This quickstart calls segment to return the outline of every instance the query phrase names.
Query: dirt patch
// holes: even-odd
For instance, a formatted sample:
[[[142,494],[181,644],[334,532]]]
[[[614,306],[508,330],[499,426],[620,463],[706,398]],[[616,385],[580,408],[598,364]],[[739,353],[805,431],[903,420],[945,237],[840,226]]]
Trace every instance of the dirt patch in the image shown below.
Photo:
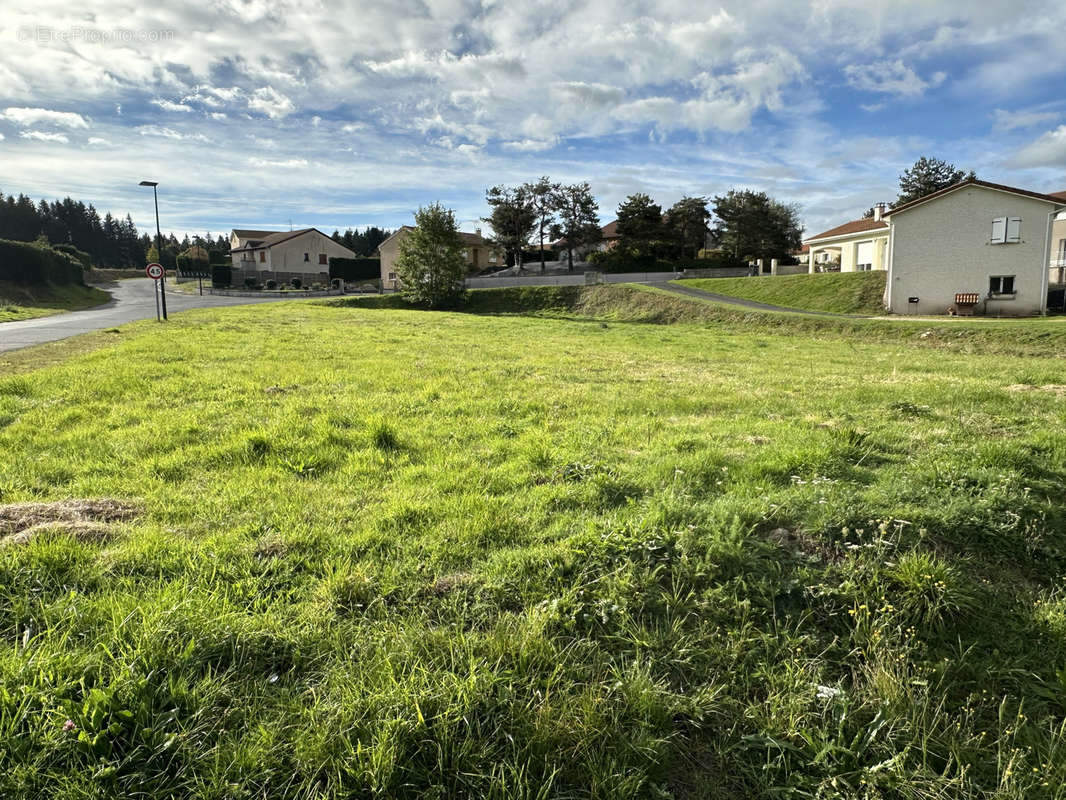
[[[478,580],[476,576],[470,573],[462,572],[458,572],[439,577],[433,582],[429,588],[429,593],[435,596],[441,596],[451,594],[461,589],[465,589],[476,584]]]
[[[1015,384],[1006,387],[1008,391],[1015,392],[1022,392],[1039,391],[1053,394],[1060,397],[1066,396],[1066,385],[1049,384],[1038,386],[1027,384]]]
[[[4,544],[24,544],[43,534],[53,532],[66,532],[79,541],[94,542],[106,542],[114,538],[113,523],[129,520],[137,515],[138,509],[130,503],[111,499],[86,500],[81,498],[47,503],[19,503],[0,506],[0,541]]]

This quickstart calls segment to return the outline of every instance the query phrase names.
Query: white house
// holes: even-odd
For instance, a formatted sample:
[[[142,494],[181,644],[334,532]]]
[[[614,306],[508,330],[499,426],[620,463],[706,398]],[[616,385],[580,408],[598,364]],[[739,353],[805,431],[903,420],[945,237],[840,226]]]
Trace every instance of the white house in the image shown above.
[[[883,218],[885,207],[883,203],[874,206],[873,217],[851,221],[808,238],[803,243],[810,249],[806,261],[810,273],[821,271],[839,271],[844,272],[878,270],[886,270],[889,233],[889,223]]]
[[[293,231],[263,231],[236,229],[232,230],[230,242],[233,269],[241,271],[241,278],[254,278],[261,281],[269,280],[288,281],[296,277],[306,283],[314,282],[329,283],[329,257],[355,258],[354,252],[332,240],[329,236],[314,227]]]
[[[1019,316],[1045,313],[1047,306],[1052,227],[1056,215],[1066,207],[1066,201],[1060,196],[1043,194],[978,180],[968,180],[890,210],[885,216],[889,224],[888,263],[885,305],[894,314],[940,314],[970,310],[987,315]]]
[[[458,235],[464,247],[463,253],[469,273],[476,273],[482,270],[504,266],[502,255],[492,242],[484,238],[479,228],[475,233],[459,232]],[[403,226],[379,245],[378,251],[381,260],[380,273],[383,288],[396,289],[398,285],[395,268],[395,263],[399,255],[399,243],[414,229],[410,226]]]

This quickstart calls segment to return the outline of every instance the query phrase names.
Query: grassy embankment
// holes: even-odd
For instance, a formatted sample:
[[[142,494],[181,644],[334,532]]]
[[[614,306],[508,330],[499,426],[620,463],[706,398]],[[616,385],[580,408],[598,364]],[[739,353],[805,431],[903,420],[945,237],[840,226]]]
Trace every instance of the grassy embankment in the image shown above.
[[[475,293],[468,313],[427,313],[386,307],[396,299],[287,304],[177,314],[165,331],[143,322],[95,339],[103,348],[36,368],[34,351],[11,355],[0,379],[0,502],[103,498],[127,503],[121,512],[24,530],[0,549],[0,789],[3,797],[783,797],[1062,798],[1066,763],[1066,503],[1062,360],[1023,355],[1062,338],[1053,321],[1028,322],[1042,339],[1019,337],[1020,324],[926,327],[750,314],[628,287]],[[6,510],[9,531],[68,509]]]
[[[695,279],[675,281],[677,284],[720,294],[747,299],[790,308],[860,315],[878,315],[883,313],[883,297],[886,273],[882,271],[869,272],[809,274],[731,278]]]
[[[0,280],[0,323],[51,315],[67,311],[81,310],[105,303],[110,299],[110,295],[101,289],[74,284],[62,285],[45,284],[35,285],[24,285]]]

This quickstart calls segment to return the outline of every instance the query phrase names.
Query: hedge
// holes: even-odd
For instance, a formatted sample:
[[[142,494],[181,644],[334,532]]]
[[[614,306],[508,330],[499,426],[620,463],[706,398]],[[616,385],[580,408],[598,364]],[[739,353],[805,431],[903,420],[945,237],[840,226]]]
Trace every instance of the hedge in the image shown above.
[[[230,286],[232,282],[232,267],[228,264],[214,264],[212,267],[212,286],[215,288],[225,288]]]
[[[52,249],[68,255],[80,263],[85,271],[92,268],[91,259],[90,254],[77,248],[71,244],[62,243],[51,245]]]
[[[364,281],[381,279],[380,258],[351,258],[329,257],[329,275],[331,279],[338,278],[348,281]]]
[[[200,259],[194,259],[184,255],[179,255],[176,259],[176,266],[178,274],[183,277],[202,278],[207,278],[213,276],[208,262]]]
[[[0,279],[21,284],[84,284],[83,266],[73,256],[42,244],[0,240]]]

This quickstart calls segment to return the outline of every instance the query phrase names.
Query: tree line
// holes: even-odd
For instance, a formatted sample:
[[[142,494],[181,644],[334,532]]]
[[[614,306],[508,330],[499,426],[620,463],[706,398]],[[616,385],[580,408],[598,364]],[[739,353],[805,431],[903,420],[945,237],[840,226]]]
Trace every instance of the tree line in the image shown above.
[[[373,226],[369,226],[362,231],[347,229],[342,235],[337,229],[332,233],[331,239],[353,251],[357,257],[370,257],[375,254],[379,245],[392,235],[391,231]]]
[[[697,258],[704,249],[722,250],[732,262],[740,263],[761,258],[785,258],[800,247],[802,232],[797,205],[781,202],[762,192],[736,189],[712,198],[684,196],[666,210],[645,193],[630,194],[617,208],[617,244],[600,260],[613,259],[635,264],[646,261]],[[493,241],[506,255],[506,263],[521,270],[524,254],[531,242],[537,247],[542,272],[547,259],[545,243],[555,241],[566,251],[569,269],[573,268],[574,254],[591,250],[602,238],[597,202],[587,182],[567,185],[544,178],[514,186],[498,185],[486,190],[486,200],[492,212],[483,220],[493,228]]]

